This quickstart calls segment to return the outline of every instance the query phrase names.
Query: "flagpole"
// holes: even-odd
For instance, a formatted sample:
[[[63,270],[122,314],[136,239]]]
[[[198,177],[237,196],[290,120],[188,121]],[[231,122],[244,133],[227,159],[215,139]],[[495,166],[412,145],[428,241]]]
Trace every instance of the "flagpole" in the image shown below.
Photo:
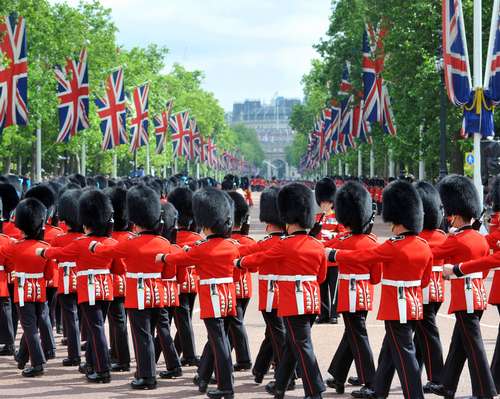
[[[112,178],[117,178],[117,156],[116,149],[113,149],[112,158]]]
[[[342,162],[340,158],[338,160],[338,175],[341,176],[343,175],[342,164]]]
[[[474,0],[473,40],[473,84],[477,94],[477,90],[482,90],[482,9],[482,0]],[[483,202],[483,188],[481,178],[481,155],[480,151],[481,141],[481,132],[474,132],[474,142],[473,153],[474,157],[473,172],[473,178],[474,184],[479,194],[481,206]]]
[[[189,171],[190,163],[189,159],[186,159],[186,168],[187,176],[189,176]]]
[[[41,182],[42,180],[42,147],[41,126],[41,119],[38,119],[36,133],[36,170],[35,181],[37,182]]]
[[[146,140],[146,175],[150,176],[150,151],[149,140]]]
[[[375,160],[374,153],[373,144],[371,144],[370,147],[370,178],[373,178],[375,174],[374,171],[375,164]]]
[[[200,166],[199,162],[197,163],[196,164],[196,179],[199,180],[200,178]]]
[[[84,138],[82,142],[81,155],[81,174],[84,176],[86,176],[86,142]]]
[[[358,177],[361,177],[362,175],[362,154],[361,147],[358,147],[358,160],[357,158],[358,164],[358,169],[357,174],[358,172]]]
[[[393,157],[393,150],[391,149],[389,149],[389,170],[388,177],[394,177],[395,173],[395,167]]]

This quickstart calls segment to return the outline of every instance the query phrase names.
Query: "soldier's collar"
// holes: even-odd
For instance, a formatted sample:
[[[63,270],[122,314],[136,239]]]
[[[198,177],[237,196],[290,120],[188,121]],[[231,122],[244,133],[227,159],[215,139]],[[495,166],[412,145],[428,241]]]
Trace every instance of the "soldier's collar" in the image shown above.
[[[285,234],[282,232],[272,232],[267,234],[270,236],[281,236]]]
[[[307,235],[307,231],[305,230],[299,230],[297,231],[296,231],[290,234],[291,235]]]
[[[465,225],[457,229],[456,232],[458,232],[466,230],[473,229],[472,225],[468,224],[469,225]]]
[[[223,234],[212,234],[210,235],[209,235],[205,238],[208,240],[216,238],[228,238]]]
[[[152,231],[148,230],[144,230],[146,231],[139,232],[138,235],[158,235],[157,232]]]
[[[419,234],[413,231],[407,231],[405,232],[404,232],[398,235],[401,236],[415,236]]]

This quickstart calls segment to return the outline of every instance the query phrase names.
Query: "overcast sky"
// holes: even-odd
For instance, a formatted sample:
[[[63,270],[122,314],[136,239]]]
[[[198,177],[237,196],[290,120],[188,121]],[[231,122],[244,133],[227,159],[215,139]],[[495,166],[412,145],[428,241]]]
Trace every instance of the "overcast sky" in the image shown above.
[[[126,47],[143,46],[152,42],[169,47],[168,68],[176,61],[191,69],[199,69],[205,72],[204,87],[213,92],[227,111],[232,110],[232,103],[248,99],[261,99],[267,102],[277,93],[282,96],[302,98],[300,79],[309,70],[310,60],[317,56],[312,47],[327,30],[331,0],[101,0],[102,4],[112,9],[113,19],[119,29],[118,42]],[[77,4],[78,0],[69,0],[69,4]]]

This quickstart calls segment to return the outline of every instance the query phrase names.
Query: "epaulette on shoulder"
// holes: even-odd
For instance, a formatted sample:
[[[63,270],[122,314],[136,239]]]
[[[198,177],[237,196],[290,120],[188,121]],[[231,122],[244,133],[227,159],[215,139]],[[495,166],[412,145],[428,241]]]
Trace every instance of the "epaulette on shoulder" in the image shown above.
[[[258,241],[254,238],[250,236],[246,236],[246,237],[254,242]]]
[[[407,237],[403,235],[398,235],[396,236],[391,237],[390,236],[389,241],[394,242],[400,241],[405,239]]]
[[[425,239],[419,236],[416,236],[419,240],[423,241],[423,242],[428,244],[428,241]]]
[[[88,237],[84,235],[85,236],[81,236],[75,239],[75,241],[83,240],[87,238],[88,238]]]
[[[43,244],[50,245],[49,243],[43,240],[39,240],[37,241]]]
[[[341,241],[345,240],[353,236],[352,235],[351,233],[350,233],[346,233],[348,234],[344,234],[337,238]]]
[[[281,240],[285,240],[293,237],[295,236],[289,235],[284,235],[280,237]]]
[[[196,246],[198,246],[202,244],[207,242],[207,240],[205,239],[199,239],[201,240],[197,240],[194,244]]]
[[[258,241],[260,242],[264,242],[269,240],[274,236],[268,235],[266,236],[260,240]]]
[[[238,246],[242,244],[238,241],[238,240],[230,238],[227,238],[226,240]]]
[[[445,232],[441,229],[436,229],[436,231],[443,235],[447,235],[446,232]]]
[[[317,238],[310,235],[307,236],[312,239],[318,243],[322,246],[324,246],[323,243],[324,242],[322,242],[318,239]]]

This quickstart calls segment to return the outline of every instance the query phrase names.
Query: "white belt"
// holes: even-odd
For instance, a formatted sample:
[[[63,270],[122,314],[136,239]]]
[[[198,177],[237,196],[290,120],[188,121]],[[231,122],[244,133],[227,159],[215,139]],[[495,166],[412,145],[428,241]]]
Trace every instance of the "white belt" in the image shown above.
[[[496,268],[491,269],[494,271],[500,271],[500,267],[498,267]]]
[[[217,278],[201,279],[199,282],[200,285],[214,285],[221,284],[232,283],[233,281],[233,277],[225,277],[221,278]]]
[[[344,274],[339,274],[339,279],[349,281],[349,313],[356,313],[357,294],[357,290],[356,281],[363,281],[370,280],[370,274]]]
[[[464,279],[464,290],[466,303],[467,313],[470,314],[474,313],[474,300],[472,283],[472,279],[483,279],[483,272],[477,272],[458,277],[454,275],[450,275],[450,279]]]
[[[410,280],[406,281],[402,280],[396,280],[382,279],[381,283],[383,285],[396,287],[398,290],[397,294],[398,296],[398,304],[399,318],[401,323],[407,323],[407,305],[406,294],[403,288],[419,287],[421,284],[421,280]]]
[[[432,266],[432,272],[443,272],[443,266]]]
[[[5,269],[6,268],[2,265],[0,265],[0,271],[4,271]]]
[[[77,272],[77,276],[86,276],[88,277],[88,281],[87,285],[88,289],[88,293],[89,305],[91,306],[95,305],[95,285],[94,276],[97,275],[105,275],[110,274],[110,273],[109,269],[87,269],[89,270],[79,271]]]
[[[295,282],[296,284],[296,288],[295,292],[297,308],[298,315],[302,315],[305,314],[304,307],[304,292],[302,288],[302,283],[308,281],[310,282],[317,281],[317,275],[278,275],[278,281]]]
[[[16,277],[18,280],[18,294],[19,306],[22,307],[24,306],[24,287],[26,279],[39,279],[44,277],[44,273],[32,273],[16,272]]]
[[[219,293],[216,286],[222,284],[233,283],[233,277],[224,277],[222,278],[218,278],[202,279],[199,281],[200,285],[210,285],[210,295],[215,319],[216,318],[221,317],[221,311]]]
[[[76,267],[76,262],[62,262],[58,264],[58,268],[63,268],[63,280],[64,294],[69,294],[69,278],[70,276],[69,269],[72,268]]]
[[[274,284],[276,280],[277,282],[278,277],[277,275],[269,274],[263,275],[259,274],[258,279],[262,281],[267,281],[266,298],[266,312],[272,312],[272,307],[274,300],[275,290],[275,286]]]
[[[161,278],[161,273],[136,273],[126,272],[126,277],[128,278],[137,279],[137,297],[138,309],[142,311],[145,307],[145,292],[144,279],[156,279]]]

